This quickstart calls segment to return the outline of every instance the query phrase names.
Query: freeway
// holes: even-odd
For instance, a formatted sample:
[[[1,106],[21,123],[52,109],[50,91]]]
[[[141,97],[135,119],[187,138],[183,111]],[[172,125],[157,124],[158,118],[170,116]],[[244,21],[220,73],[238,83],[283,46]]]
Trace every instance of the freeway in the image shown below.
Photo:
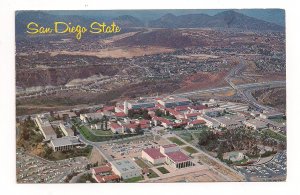
[[[246,90],[250,91],[258,89],[267,88],[285,87],[286,83],[286,81],[269,81],[267,82],[250,83],[237,85],[236,86],[237,89],[245,91]],[[200,95],[209,93],[224,92],[232,89],[231,87],[227,86],[225,87],[214,88],[210,89],[198,90],[190,92],[178,93],[170,94],[176,96],[187,97],[195,95]],[[258,107],[262,109],[266,108],[268,108],[261,105],[259,105],[249,92],[246,92],[245,97],[246,101],[250,103],[252,105],[256,107]],[[17,116],[18,119],[23,120],[27,117],[30,116],[34,117],[37,114],[33,114],[31,115],[25,115]],[[57,113],[60,113],[65,112],[71,110],[70,109],[66,110],[57,111]],[[95,105],[93,106],[89,106],[89,108],[95,107],[99,107],[99,105]],[[143,97],[146,98],[156,98],[153,96],[151,97]],[[246,100],[249,99],[248,101]],[[44,113],[39,113],[42,114]]]
[[[270,88],[281,87],[285,86],[286,82],[284,81],[270,81],[268,82],[250,83],[245,84],[235,85],[235,88],[241,90],[249,89],[251,88],[253,90],[257,88]],[[171,95],[177,96],[188,97],[188,96],[205,94],[208,93],[223,92],[232,89],[232,87],[226,86],[228,87],[223,87],[210,89],[200,90],[189,92],[179,93],[173,94]]]

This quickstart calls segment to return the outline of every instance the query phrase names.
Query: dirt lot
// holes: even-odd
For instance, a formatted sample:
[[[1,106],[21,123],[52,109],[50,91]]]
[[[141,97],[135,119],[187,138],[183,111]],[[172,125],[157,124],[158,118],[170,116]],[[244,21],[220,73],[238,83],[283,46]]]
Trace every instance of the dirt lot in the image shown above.
[[[164,53],[169,53],[175,51],[174,49],[164,47],[154,46],[144,46],[142,47],[116,47],[104,49],[102,49],[99,51],[67,51],[51,52],[51,55],[54,56],[60,54],[74,55],[78,55],[95,56],[101,58],[109,57],[114,58],[130,58],[138,56],[150,55]]]

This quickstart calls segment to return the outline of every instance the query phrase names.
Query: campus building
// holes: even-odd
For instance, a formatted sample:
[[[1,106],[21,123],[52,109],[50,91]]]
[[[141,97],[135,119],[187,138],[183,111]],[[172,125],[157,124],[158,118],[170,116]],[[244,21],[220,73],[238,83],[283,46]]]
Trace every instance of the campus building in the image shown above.
[[[42,133],[46,141],[47,140],[53,139],[57,138],[57,136],[49,121],[49,120],[42,116],[37,116],[34,121],[35,121],[35,123],[39,128],[39,129]]]
[[[111,167],[107,165],[103,166],[102,166],[90,169],[92,170],[92,175],[95,180],[99,183],[115,182],[119,182],[120,181],[120,177],[113,172]]]
[[[74,131],[68,126],[62,123],[60,123],[59,126],[61,130],[64,134],[66,136],[74,136]]]
[[[167,108],[173,107],[180,106],[190,105],[191,103],[191,101],[190,100],[186,98],[178,97],[169,96],[169,97],[164,98],[156,101],[158,102],[158,103]]]
[[[164,145],[159,148],[148,148],[143,150],[142,153],[142,158],[150,162],[155,165],[165,163],[174,168],[178,168],[178,169],[187,167],[192,166],[194,166],[194,164],[191,160],[191,158],[182,152],[181,152],[179,147],[175,144],[167,144],[169,145]]]
[[[135,177],[141,176],[142,174],[142,170],[133,160],[129,159],[121,159],[123,160],[118,160],[110,162],[112,169],[113,172],[121,178],[124,179],[129,179]]]
[[[56,151],[65,151],[73,149],[76,146],[80,145],[81,143],[78,139],[77,137],[71,136],[66,136],[59,138],[51,139],[50,144],[53,150]]]

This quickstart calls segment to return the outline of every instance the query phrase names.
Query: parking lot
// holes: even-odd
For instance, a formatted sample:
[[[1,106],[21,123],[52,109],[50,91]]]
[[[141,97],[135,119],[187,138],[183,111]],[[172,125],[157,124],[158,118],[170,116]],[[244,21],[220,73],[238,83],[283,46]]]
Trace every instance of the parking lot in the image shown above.
[[[277,180],[286,176],[286,151],[284,151],[276,154],[273,159],[268,162],[267,163],[255,166],[251,166],[237,167],[237,170],[244,174],[249,181],[264,181]]]
[[[20,183],[64,183],[64,181],[69,174],[73,172],[81,172],[85,171],[86,166],[89,162],[86,157],[78,157],[64,160],[56,161],[50,161],[44,160],[35,156],[29,155],[21,151],[17,151],[17,158],[16,162],[17,172],[17,182]]]
[[[141,151],[146,148],[157,147],[161,146],[159,145],[169,144],[169,142],[163,138],[156,136],[150,136],[148,137],[147,137],[125,141],[121,141],[119,142],[102,144],[101,147],[105,153],[109,155],[114,159],[131,158],[136,157],[140,157],[141,155]]]

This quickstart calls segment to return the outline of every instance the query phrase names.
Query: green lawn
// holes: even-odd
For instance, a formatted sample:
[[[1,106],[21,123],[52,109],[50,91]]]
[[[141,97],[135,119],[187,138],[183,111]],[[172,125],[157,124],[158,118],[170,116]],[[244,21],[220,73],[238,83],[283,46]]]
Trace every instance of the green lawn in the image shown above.
[[[184,145],[186,144],[177,138],[175,137],[169,137],[168,139],[172,142],[180,146],[183,145]]]
[[[125,183],[132,183],[137,182],[143,180],[144,180],[143,176],[137,176],[139,177],[135,177],[123,180]]]
[[[110,136],[114,134],[109,130],[99,130],[91,129],[92,132],[97,135],[102,136]]]
[[[160,176],[151,169],[149,169],[149,173],[148,177],[151,178],[155,178]]]
[[[187,142],[193,141],[194,140],[191,133],[181,133],[177,135]]]
[[[135,136],[137,134],[127,134],[123,135],[119,134],[105,135],[95,135],[91,133],[89,129],[85,126],[81,126],[79,127],[77,126],[78,131],[79,129],[80,134],[84,136],[87,140],[95,142],[99,142],[111,140],[120,139],[124,138],[129,137]]]
[[[285,143],[286,139],[286,136],[283,135],[275,132],[269,129],[267,130],[265,130],[264,133],[266,133],[268,137],[270,137],[280,141],[284,141]]]
[[[188,146],[184,147],[183,149],[191,154],[197,153],[198,151],[192,147]]]
[[[163,167],[158,167],[157,169],[163,174],[166,174],[170,172],[165,168]]]
[[[145,162],[140,159],[136,159],[138,160],[135,160],[136,164],[142,168],[149,168],[149,167]]]

